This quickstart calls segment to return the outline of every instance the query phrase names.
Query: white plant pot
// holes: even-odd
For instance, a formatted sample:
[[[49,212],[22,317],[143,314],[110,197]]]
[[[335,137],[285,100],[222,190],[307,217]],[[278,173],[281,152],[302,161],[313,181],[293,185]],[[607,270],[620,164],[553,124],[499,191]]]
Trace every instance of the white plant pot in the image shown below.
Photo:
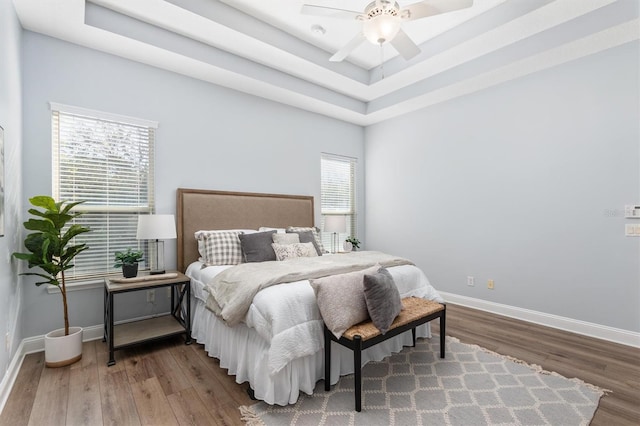
[[[351,252],[353,248],[353,246],[351,242],[345,241],[343,243],[343,250],[346,252]]]
[[[64,335],[64,328],[52,331],[45,335],[45,365],[48,367],[61,367],[75,363],[82,358],[82,345],[83,329],[80,327],[69,327],[69,335]]]

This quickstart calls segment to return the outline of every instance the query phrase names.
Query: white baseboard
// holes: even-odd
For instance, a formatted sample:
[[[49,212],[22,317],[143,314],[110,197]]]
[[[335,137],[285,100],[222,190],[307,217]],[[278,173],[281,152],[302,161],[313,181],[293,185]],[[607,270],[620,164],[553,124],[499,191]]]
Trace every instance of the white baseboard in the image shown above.
[[[446,301],[451,303],[481,310],[512,318],[542,325],[604,340],[640,348],[640,333],[638,333],[574,319],[512,306],[445,292],[439,292]]]
[[[18,374],[24,358],[24,345],[22,341],[10,363],[6,373],[0,385],[0,413],[2,413]]]

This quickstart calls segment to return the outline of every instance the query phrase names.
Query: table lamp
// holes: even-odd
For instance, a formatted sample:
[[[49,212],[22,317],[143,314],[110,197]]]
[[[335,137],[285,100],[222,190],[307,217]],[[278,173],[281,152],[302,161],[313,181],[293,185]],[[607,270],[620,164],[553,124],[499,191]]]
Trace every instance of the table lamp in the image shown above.
[[[346,233],[346,216],[342,215],[329,215],[325,217],[324,224],[324,232],[332,232],[332,253],[336,253],[338,245],[338,233]]]
[[[168,214],[152,214],[150,215],[139,215],[138,220],[137,233],[136,238],[142,240],[152,240],[151,248],[154,241],[155,243],[155,256],[151,256],[150,265],[150,274],[154,275],[165,273],[164,262],[164,239],[176,239],[176,229],[174,215]]]

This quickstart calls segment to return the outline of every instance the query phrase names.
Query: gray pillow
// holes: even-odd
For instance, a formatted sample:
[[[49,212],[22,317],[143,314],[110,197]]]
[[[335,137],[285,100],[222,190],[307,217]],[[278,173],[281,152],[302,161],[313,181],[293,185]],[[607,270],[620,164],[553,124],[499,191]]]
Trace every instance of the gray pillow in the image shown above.
[[[261,232],[249,234],[243,234],[239,235],[244,262],[248,262],[276,261],[276,255],[271,245],[272,243],[272,235],[276,233],[276,231],[268,231],[266,232]]]
[[[402,309],[402,303],[398,289],[389,271],[385,268],[381,268],[374,274],[368,274],[364,275],[364,295],[368,312],[374,325],[380,330],[384,335],[394,320],[400,313]]]
[[[316,243],[320,249],[321,253],[324,253],[325,251],[320,235],[320,230],[316,227],[302,227],[290,226],[286,228],[286,232],[295,233],[310,231],[313,233]]]
[[[322,256],[322,252],[315,239],[315,237],[312,231],[298,231],[300,232],[295,232],[298,234],[300,243],[305,243],[312,242],[315,248],[318,255],[318,256]],[[291,233],[294,231],[287,231],[287,233]]]

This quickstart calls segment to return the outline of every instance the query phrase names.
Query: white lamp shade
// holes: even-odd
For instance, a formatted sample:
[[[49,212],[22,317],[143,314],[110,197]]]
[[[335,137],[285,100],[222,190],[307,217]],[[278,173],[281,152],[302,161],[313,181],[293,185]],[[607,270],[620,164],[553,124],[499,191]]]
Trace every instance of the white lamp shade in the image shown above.
[[[346,231],[346,216],[342,215],[329,215],[325,217],[324,227],[324,231],[328,232],[345,233]]]
[[[176,239],[176,229],[174,215],[162,214],[157,215],[139,215],[138,220],[137,233],[136,238],[139,239],[161,240],[168,239]]]

